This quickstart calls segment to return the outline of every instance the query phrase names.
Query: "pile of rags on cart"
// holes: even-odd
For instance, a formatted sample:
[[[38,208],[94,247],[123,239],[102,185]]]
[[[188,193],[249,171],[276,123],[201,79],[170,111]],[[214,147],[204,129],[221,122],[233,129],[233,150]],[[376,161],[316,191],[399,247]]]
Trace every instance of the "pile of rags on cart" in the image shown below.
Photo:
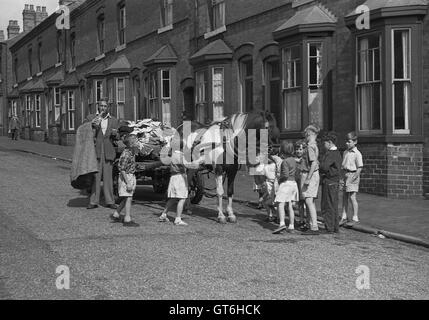
[[[155,121],[151,119],[142,119],[144,120],[132,121],[126,121],[119,129],[120,134],[130,133],[137,136],[137,143],[139,151],[139,157],[148,158],[154,160],[159,160],[161,149],[170,142],[175,133],[174,129],[158,121]]]

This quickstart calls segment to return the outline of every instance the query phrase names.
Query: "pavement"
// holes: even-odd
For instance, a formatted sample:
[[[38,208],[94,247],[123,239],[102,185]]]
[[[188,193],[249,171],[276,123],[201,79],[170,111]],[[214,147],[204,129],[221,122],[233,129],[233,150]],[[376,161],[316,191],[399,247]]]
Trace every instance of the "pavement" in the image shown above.
[[[404,200],[402,199],[392,199],[374,195],[360,193],[358,196],[360,223],[349,227],[354,230],[379,236],[381,238],[386,237],[422,246],[429,247],[429,200],[421,199]],[[0,147],[11,150],[35,154],[37,155],[62,161],[71,162],[73,151],[73,147],[55,145],[44,142],[38,142],[26,140],[13,141],[6,137],[0,137]],[[249,176],[245,171],[240,171],[237,175],[235,186],[235,190],[234,201],[250,205],[255,207],[257,199],[257,193],[253,191],[253,177]],[[207,188],[213,187],[213,179],[208,179],[206,183]],[[316,203],[318,210],[320,210],[320,196]],[[342,197],[340,196],[339,209],[342,205]]]

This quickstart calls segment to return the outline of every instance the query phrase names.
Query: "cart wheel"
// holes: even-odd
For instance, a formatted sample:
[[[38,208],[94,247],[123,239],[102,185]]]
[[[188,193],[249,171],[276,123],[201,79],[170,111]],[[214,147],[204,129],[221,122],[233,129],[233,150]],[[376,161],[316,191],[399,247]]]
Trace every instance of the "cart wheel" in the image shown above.
[[[193,194],[193,195],[190,200],[192,204],[199,204],[203,198],[205,193],[204,183],[204,179],[202,174],[200,171],[196,171],[193,175],[191,181],[190,187]]]

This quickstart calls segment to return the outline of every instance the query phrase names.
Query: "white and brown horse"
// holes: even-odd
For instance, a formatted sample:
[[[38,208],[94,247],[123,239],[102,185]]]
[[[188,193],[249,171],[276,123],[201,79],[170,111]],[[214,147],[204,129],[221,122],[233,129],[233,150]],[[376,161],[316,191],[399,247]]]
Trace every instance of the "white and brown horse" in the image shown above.
[[[256,111],[248,113],[242,113],[234,114],[222,120],[206,126],[194,121],[188,121],[178,128],[179,133],[184,142],[185,147],[192,151],[192,161],[199,157],[204,157],[204,163],[205,167],[214,172],[216,179],[216,192],[218,200],[218,222],[223,223],[227,221],[234,223],[236,220],[232,206],[234,191],[234,181],[240,165],[244,164],[249,167],[256,166],[260,161],[260,154],[266,155],[269,144],[278,143],[279,133],[274,116],[270,113],[263,111]],[[227,188],[228,204],[226,210],[228,216],[226,217],[223,211],[224,177],[227,182]]]

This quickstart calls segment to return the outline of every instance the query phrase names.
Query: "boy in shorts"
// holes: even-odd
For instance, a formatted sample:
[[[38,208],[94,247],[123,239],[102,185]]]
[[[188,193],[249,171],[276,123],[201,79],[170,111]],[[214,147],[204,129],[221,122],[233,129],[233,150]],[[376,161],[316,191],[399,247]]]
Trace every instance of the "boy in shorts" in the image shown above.
[[[317,213],[314,199],[317,198],[320,178],[319,175],[319,160],[318,162],[319,152],[316,140],[320,130],[316,125],[309,125],[304,129],[307,145],[306,158],[307,168],[303,168],[301,172],[301,186],[302,194],[305,199],[305,203],[310,216],[310,230],[304,232],[304,234],[311,235],[318,235],[319,231],[317,221]]]
[[[351,132],[346,135],[346,145],[347,149],[343,155],[342,168],[344,172],[344,186],[343,195],[342,218],[339,225],[343,225],[346,223],[353,224],[359,222],[358,213],[358,209],[357,194],[359,190],[360,176],[363,166],[363,162],[362,155],[356,146],[357,144],[357,136],[355,132]],[[353,209],[353,214],[352,221],[348,221],[348,211],[349,201],[351,201]]]

